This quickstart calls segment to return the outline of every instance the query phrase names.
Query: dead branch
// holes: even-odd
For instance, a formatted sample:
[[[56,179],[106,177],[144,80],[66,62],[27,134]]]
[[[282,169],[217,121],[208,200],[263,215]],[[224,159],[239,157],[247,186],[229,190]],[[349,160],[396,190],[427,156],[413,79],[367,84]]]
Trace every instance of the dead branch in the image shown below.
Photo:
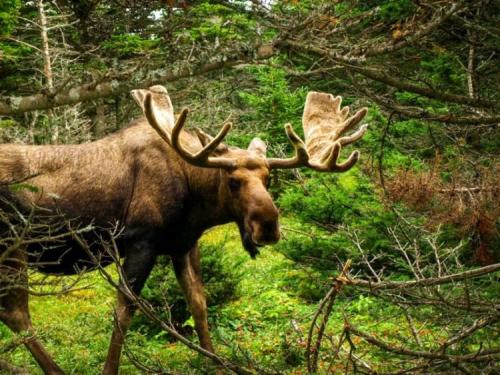
[[[111,274],[105,268],[100,265],[100,261],[91,253],[88,245],[82,237],[78,235],[74,237],[91,258],[98,267],[98,269],[107,282],[115,288],[120,291],[149,319],[174,338],[191,349],[210,359],[216,364],[227,370],[231,371],[237,374],[247,375],[254,374],[254,371],[248,369],[235,364],[227,359],[206,350],[191,341],[176,330],[173,324],[160,318],[150,303],[134,293],[129,284],[120,262],[120,258],[117,246],[115,240],[116,235],[112,234],[110,241],[103,241],[107,255],[113,259],[118,271],[120,282],[116,282]]]
[[[350,285],[359,286],[364,288],[368,288],[372,290],[400,290],[412,288],[435,286],[475,278],[494,273],[500,270],[500,263],[496,263],[491,265],[466,271],[454,274],[442,276],[443,277],[434,277],[416,280],[397,282],[392,281],[372,282],[367,280],[357,279],[348,279],[347,283]]]
[[[463,362],[487,362],[500,360],[500,349],[496,349],[480,351],[464,355],[450,355],[439,352],[419,351],[415,351],[392,345],[364,332],[350,324],[346,324],[345,329],[349,332],[364,339],[369,343],[378,347],[384,350],[395,354],[419,358],[434,359],[442,359],[452,363]],[[498,321],[500,318],[498,315],[493,321]]]
[[[409,45],[412,45],[430,34],[439,27],[452,16],[457,15],[464,7],[464,2],[458,2],[456,3],[452,3],[448,8],[444,7],[436,11],[430,21],[421,25],[408,36],[397,42],[391,41],[378,44],[371,47],[363,48],[356,47],[349,51],[349,54],[355,56],[360,56],[369,57],[376,56],[397,51]]]
[[[349,259],[344,265],[340,275],[335,278],[332,286],[320,304],[312,320],[308,334],[306,350],[306,356],[308,372],[312,373],[317,371],[318,363],[318,358],[325,329],[331,313],[336,298],[342,288],[346,283],[348,272],[352,262]],[[312,341],[315,327],[317,326],[317,321],[320,315],[322,315],[322,319],[321,323],[317,329],[314,347],[312,347]]]
[[[119,71],[110,72],[111,80],[97,80],[67,89],[65,88],[54,95],[43,93],[22,97],[11,97],[0,99],[0,116],[18,114],[29,111],[46,109],[109,97],[129,92],[133,89],[146,88],[160,82],[173,82],[186,78],[201,75],[261,59],[268,59],[276,53],[272,47],[264,49],[257,46],[253,54],[246,51],[235,51],[229,56],[223,56],[214,61],[195,67],[189,66],[171,70],[150,70],[146,68],[142,70],[138,70],[134,73]]]
[[[6,361],[2,359],[0,359],[0,369],[2,372],[4,371],[9,374],[16,375],[29,375],[29,374],[28,370],[13,365]]]
[[[404,80],[385,73],[386,69],[372,66],[368,67],[361,66],[362,60],[348,57],[338,52],[329,50],[310,44],[288,39],[280,42],[280,46],[290,48],[294,50],[304,51],[329,58],[336,63],[343,65],[346,69],[360,74],[375,81],[383,83],[395,88],[421,95],[428,98],[444,101],[484,108],[500,108],[500,103],[491,100],[471,98],[470,97],[443,92],[438,91],[434,89],[413,84]]]

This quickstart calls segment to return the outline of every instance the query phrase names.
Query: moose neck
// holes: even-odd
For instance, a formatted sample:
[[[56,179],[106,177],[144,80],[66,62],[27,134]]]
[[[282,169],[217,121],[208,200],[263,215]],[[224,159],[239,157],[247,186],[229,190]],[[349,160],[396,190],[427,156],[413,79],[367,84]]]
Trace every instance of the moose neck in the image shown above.
[[[196,167],[186,164],[188,170],[186,174],[188,181],[189,191],[188,204],[190,208],[189,220],[194,223],[203,231],[211,227],[227,223],[234,220],[227,203],[228,199],[227,194],[227,189],[225,189],[225,171],[217,168],[204,168]]]

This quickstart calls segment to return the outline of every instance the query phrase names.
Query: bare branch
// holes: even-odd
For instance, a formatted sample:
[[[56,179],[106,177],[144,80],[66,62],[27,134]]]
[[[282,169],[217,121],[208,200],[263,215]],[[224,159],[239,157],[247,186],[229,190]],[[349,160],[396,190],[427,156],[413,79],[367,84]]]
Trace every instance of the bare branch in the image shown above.
[[[465,361],[476,362],[486,362],[498,360],[500,359],[500,349],[489,350],[481,351],[464,355],[448,355],[443,353],[420,351],[415,351],[400,347],[394,346],[366,333],[355,327],[349,324],[347,324],[345,328],[347,331],[352,333],[357,336],[361,337],[371,344],[372,344],[386,351],[397,354],[414,357],[432,359],[441,359],[453,362]]]
[[[363,67],[360,63],[363,61],[356,61],[351,58],[346,57],[337,52],[332,51],[301,42],[288,39],[280,43],[285,47],[290,47],[298,50],[305,51],[329,58],[339,64],[343,65],[349,70],[361,74],[366,77],[399,89],[418,94],[429,98],[477,107],[492,108],[500,108],[500,102],[483,99],[476,99],[465,96],[442,92],[429,88],[413,84],[390,75],[384,72],[383,68]]]
[[[13,365],[6,361],[2,359],[0,359],[0,370],[13,375],[29,375],[29,374],[28,370]]]
[[[464,8],[464,2],[458,2],[453,4],[448,8],[445,7],[435,12],[434,17],[427,23],[421,25],[407,37],[395,43],[394,41],[386,42],[367,48],[356,47],[349,51],[349,55],[356,56],[370,57],[397,51],[422,39],[433,32],[452,16],[457,15],[458,12]]]
[[[255,60],[271,58],[276,53],[271,49],[271,54],[266,48],[266,53],[259,55],[259,45],[252,54],[247,51],[235,51],[231,58],[224,56],[216,61],[204,64],[195,68],[190,66],[172,70],[159,70],[151,71],[146,68],[133,74],[129,72],[112,72],[107,75],[113,78],[101,81],[95,81],[70,88],[62,90],[54,95],[43,93],[22,97],[10,97],[0,100],[0,116],[12,115],[29,111],[53,108],[122,94],[138,88],[146,88],[160,82],[171,82],[228,68]]]
[[[340,275],[335,278],[332,286],[321,302],[312,320],[308,334],[307,341],[306,352],[307,368],[310,373],[317,371],[319,354],[324,332],[328,321],[336,298],[341,289],[346,283],[346,278],[352,261],[348,260],[344,265]],[[314,347],[312,347],[312,340],[317,320],[321,314],[323,315],[321,323],[317,330],[316,337],[316,341]]]
[[[396,282],[392,281],[374,282],[358,279],[349,279],[348,284],[368,288],[372,290],[392,290],[413,288],[420,287],[426,287],[440,285],[463,280],[475,278],[494,273],[500,270],[500,263],[490,265],[450,275],[446,275],[441,277],[426,278],[418,280]]]

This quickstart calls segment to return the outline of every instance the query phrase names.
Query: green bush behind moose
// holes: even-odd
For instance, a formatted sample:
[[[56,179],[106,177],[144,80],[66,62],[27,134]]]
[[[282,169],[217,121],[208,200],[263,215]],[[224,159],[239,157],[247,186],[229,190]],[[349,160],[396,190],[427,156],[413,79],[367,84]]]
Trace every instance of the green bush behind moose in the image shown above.
[[[148,279],[142,292],[142,296],[157,309],[159,317],[166,321],[170,321],[176,329],[183,333],[192,333],[194,322],[190,319],[191,315],[189,311],[180,287],[176,279],[170,260],[161,256]],[[241,260],[231,258],[225,250],[225,240],[215,243],[200,243],[202,276],[208,307],[214,309],[228,303],[238,297],[237,288],[242,275],[238,270]],[[140,315],[134,322],[132,329],[145,330],[150,335],[156,334],[162,330],[154,323]]]

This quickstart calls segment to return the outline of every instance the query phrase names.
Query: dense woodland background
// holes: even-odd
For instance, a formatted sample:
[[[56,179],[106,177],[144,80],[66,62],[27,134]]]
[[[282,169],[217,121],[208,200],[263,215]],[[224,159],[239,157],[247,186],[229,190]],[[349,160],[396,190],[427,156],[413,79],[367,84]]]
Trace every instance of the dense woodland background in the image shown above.
[[[288,121],[300,130],[302,109],[308,90],[340,94],[351,108],[369,107],[367,135],[357,144],[363,154],[356,167],[344,174],[321,174],[305,170],[274,172],[271,189],[283,215],[283,239],[278,245],[265,249],[256,262],[246,258],[232,225],[210,232],[203,241],[203,270],[210,306],[210,321],[219,355],[237,371],[264,373],[366,373],[375,374],[434,373],[497,374],[500,355],[499,329],[500,195],[499,180],[500,124],[500,1],[469,0],[269,1],[2,0],[0,7],[0,143],[59,144],[89,142],[121,128],[141,113],[128,91],[160,83],[167,87],[177,110],[186,105],[192,110],[189,122],[213,134],[227,118],[236,125],[227,142],[244,148],[255,135],[267,141],[272,155],[283,156],[291,153],[283,127]],[[32,300],[33,318],[39,334],[62,367],[74,374],[99,374],[111,330],[113,290],[97,273],[81,280],[89,288]],[[137,316],[129,339],[122,373],[132,374],[145,372],[204,373],[212,371],[204,359],[169,336],[143,313]],[[161,319],[194,342],[191,319],[166,259],[157,266],[143,293]],[[15,337],[0,325],[0,369],[39,371],[21,344],[24,337]]]

